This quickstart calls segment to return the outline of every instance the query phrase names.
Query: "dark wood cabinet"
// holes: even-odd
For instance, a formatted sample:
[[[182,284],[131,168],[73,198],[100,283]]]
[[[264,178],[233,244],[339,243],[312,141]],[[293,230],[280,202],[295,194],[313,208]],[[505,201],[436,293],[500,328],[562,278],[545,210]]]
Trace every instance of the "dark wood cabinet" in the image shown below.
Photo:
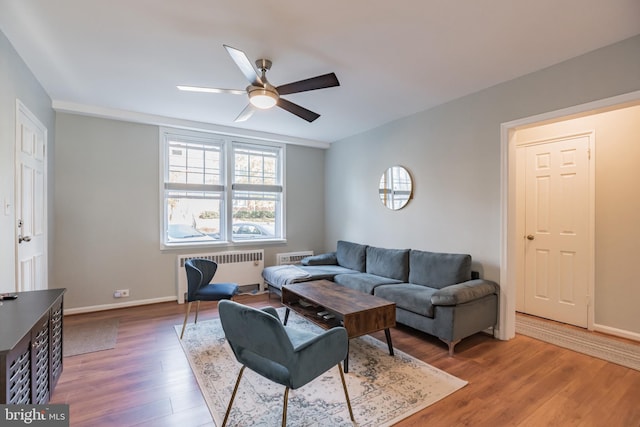
[[[18,298],[14,300],[5,300],[0,308],[0,404],[48,404],[53,389],[63,371],[63,297],[65,289],[44,290],[18,293]]]

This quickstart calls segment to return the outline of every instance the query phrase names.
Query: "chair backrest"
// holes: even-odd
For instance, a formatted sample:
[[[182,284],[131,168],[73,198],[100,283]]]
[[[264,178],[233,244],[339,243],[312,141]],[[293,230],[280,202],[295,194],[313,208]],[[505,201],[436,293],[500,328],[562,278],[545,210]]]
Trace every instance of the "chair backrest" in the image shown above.
[[[249,368],[266,376],[275,381],[279,380],[264,374],[265,368],[278,371],[283,367],[287,372],[295,361],[294,348],[280,320],[267,312],[224,299],[218,305],[221,322],[227,339],[238,361]],[[285,372],[278,372],[275,376],[281,376]],[[274,362],[280,366],[273,365],[268,362]]]
[[[205,259],[196,258],[194,259],[188,259],[185,263],[185,268],[187,276],[188,292],[187,290],[188,300],[193,300],[195,294],[201,287],[209,284],[212,280],[217,270],[217,263],[213,261]]]

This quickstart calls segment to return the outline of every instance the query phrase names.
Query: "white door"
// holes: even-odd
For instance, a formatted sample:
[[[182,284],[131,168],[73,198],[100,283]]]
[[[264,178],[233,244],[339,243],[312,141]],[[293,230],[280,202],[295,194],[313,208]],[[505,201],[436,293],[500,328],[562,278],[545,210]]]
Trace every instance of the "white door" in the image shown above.
[[[590,272],[590,195],[590,134],[550,141],[526,147],[525,244],[525,312],[534,315],[583,327],[588,327],[588,303]]]
[[[47,249],[46,227],[47,223],[46,184],[46,146],[47,130],[25,106],[18,101],[16,119],[16,223],[17,231],[16,236],[17,250],[16,283],[17,291],[47,289]]]

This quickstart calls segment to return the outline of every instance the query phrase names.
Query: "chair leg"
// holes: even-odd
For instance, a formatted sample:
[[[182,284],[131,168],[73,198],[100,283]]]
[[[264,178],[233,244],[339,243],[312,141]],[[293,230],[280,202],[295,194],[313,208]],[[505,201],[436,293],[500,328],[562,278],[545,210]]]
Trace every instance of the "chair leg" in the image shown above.
[[[185,329],[187,321],[191,306],[191,302],[187,302],[189,303],[186,303],[186,307],[184,320],[182,330],[180,336],[180,340],[181,338],[182,340]]]
[[[200,304],[200,300],[198,300],[197,303],[196,308],[196,312],[195,319],[194,323],[197,323],[199,310]]]
[[[243,365],[239,372],[235,386],[226,411],[224,419],[221,427],[225,427],[229,417],[233,402],[235,398],[238,387],[245,368],[247,367]]]
[[[287,406],[288,399],[289,387],[286,387],[285,390],[284,397],[283,412],[282,423],[282,427],[286,427]]]
[[[355,423],[354,415],[353,414],[349,396],[346,384],[342,367],[340,363],[337,364],[339,370],[342,383],[346,399],[351,421]]]

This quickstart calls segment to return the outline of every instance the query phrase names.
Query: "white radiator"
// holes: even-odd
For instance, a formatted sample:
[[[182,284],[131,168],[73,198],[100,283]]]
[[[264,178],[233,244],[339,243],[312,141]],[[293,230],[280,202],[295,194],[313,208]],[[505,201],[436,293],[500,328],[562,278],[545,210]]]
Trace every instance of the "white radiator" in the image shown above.
[[[221,252],[202,254],[177,255],[177,291],[178,303],[184,303],[184,295],[187,290],[187,279],[184,264],[186,260],[196,258],[202,258],[214,261],[219,265],[212,281],[213,282],[231,282],[236,283],[240,286],[253,285],[258,285],[260,292],[264,290],[264,281],[262,277],[262,273],[264,266],[264,250],[258,250]]]
[[[299,265],[301,260],[306,257],[314,255],[314,251],[300,251],[302,252],[297,252],[281,253],[277,254],[277,265]]]

